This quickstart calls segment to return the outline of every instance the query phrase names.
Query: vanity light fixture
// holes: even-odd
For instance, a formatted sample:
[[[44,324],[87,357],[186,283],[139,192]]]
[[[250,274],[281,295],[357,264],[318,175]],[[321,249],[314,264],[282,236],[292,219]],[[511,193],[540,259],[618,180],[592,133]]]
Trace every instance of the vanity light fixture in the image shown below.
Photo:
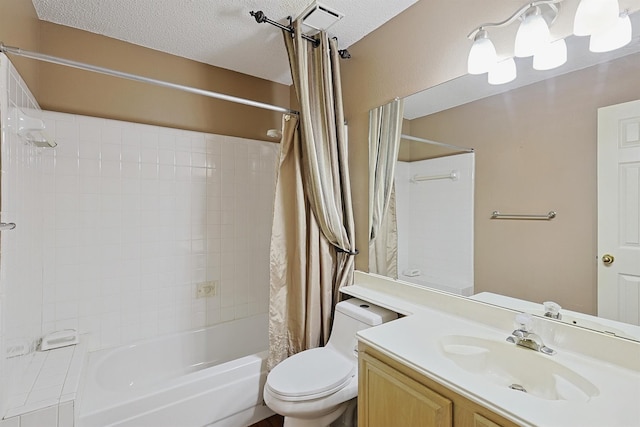
[[[488,29],[508,26],[517,20],[521,21],[515,37],[514,51],[515,57],[526,57],[533,56],[533,69],[538,70],[549,70],[563,65],[567,60],[567,47],[565,39],[551,40],[550,29],[559,14],[561,0],[537,0],[523,6],[507,19],[497,23],[485,23],[474,29],[467,37],[473,42],[468,59],[468,74],[482,74],[487,71],[489,84],[503,84],[516,78],[516,67],[514,61],[500,60],[495,48],[488,35]],[[574,34],[580,36],[590,36],[590,51],[599,53],[619,49],[632,41],[632,29],[628,9],[620,13],[618,0],[580,0],[574,20]]]
[[[499,62],[494,46],[488,36],[487,28],[498,28],[507,26],[518,20],[522,20],[516,36],[515,47],[515,55],[521,57],[531,56],[548,49],[550,42],[550,34],[549,27],[554,23],[559,11],[559,4],[564,0],[539,0],[527,4],[523,6],[507,19],[501,22],[483,24],[473,30],[467,37],[474,42],[471,48],[468,59],[468,73],[473,74],[482,74],[488,71],[491,84],[495,84],[499,81],[507,82],[513,80],[516,72],[515,65],[512,61],[505,61]]]
[[[497,62],[497,55],[495,47],[489,38],[486,30],[481,28],[476,33],[474,37],[474,42],[469,53],[468,60],[468,73],[476,75],[488,72]]]
[[[598,53],[611,51],[623,47],[632,41],[632,26],[627,10],[624,10],[618,17],[614,25],[607,29],[591,34],[590,39],[589,50],[592,52]]]
[[[542,16],[540,8],[536,6],[530,8],[525,12],[524,17],[517,31],[515,40],[514,53],[516,57],[528,57],[536,54],[547,47],[550,43],[550,33],[548,24]]]
[[[564,64],[567,60],[567,46],[564,39],[558,39],[536,53],[533,58],[533,68],[536,70],[550,70],[558,67]]]
[[[603,31],[614,26],[620,12],[618,0],[581,0],[578,6],[574,20],[574,24],[573,31],[576,36],[586,36]]]
[[[498,85],[507,83],[512,81],[516,78],[517,74],[516,66],[514,58],[508,58],[495,64],[489,72],[488,75],[488,83],[492,85]]]

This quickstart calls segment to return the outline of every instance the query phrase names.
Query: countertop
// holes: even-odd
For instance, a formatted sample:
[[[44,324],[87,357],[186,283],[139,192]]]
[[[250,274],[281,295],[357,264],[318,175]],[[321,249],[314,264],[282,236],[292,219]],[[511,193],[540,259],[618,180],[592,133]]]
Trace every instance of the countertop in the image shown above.
[[[557,354],[549,357],[587,379],[599,389],[598,394],[583,401],[570,400],[548,400],[514,390],[489,382],[484,378],[461,369],[443,354],[440,337],[453,335],[476,336],[489,340],[504,341],[513,329],[514,311],[427,289],[422,289],[378,276],[358,273],[356,277],[356,285],[341,289],[346,293],[404,314],[402,318],[379,326],[363,330],[358,333],[359,340],[463,396],[518,424],[525,426],[572,426],[623,427],[640,425],[640,343],[626,340],[578,328],[537,319],[536,326],[545,339],[545,343],[557,350]],[[533,350],[521,349],[525,353]]]

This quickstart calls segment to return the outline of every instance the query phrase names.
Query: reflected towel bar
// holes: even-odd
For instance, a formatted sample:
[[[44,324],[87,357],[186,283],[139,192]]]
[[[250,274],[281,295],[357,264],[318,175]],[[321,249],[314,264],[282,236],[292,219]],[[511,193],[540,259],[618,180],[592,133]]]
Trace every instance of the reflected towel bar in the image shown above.
[[[450,179],[454,181],[458,179],[459,175],[458,170],[452,170],[449,174],[437,175],[428,176],[424,175],[414,175],[410,180],[413,184],[421,181],[438,180],[445,179]]]
[[[556,217],[557,215],[556,211],[551,211],[546,214],[511,214],[501,213],[498,211],[493,211],[490,218],[493,219],[511,219],[534,220],[550,220]]]

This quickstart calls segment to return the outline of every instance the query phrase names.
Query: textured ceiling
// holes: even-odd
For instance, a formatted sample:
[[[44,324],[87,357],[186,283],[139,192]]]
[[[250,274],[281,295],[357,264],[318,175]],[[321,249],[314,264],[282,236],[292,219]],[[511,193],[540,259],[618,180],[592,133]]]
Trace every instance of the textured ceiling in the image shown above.
[[[262,10],[270,19],[284,23],[289,15],[296,18],[313,0],[72,0],[32,0],[39,18],[43,20],[88,31],[220,67],[285,84],[292,83],[280,30],[268,24],[257,24],[248,12]],[[322,4],[343,13],[345,17],[328,30],[331,36],[338,37],[340,49],[347,48],[416,2],[418,0],[322,0]]]

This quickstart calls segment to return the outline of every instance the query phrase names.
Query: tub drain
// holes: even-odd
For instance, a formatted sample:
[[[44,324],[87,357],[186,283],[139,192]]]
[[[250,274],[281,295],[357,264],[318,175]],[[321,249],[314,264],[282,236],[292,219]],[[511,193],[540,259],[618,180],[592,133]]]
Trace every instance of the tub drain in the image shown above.
[[[525,388],[521,385],[519,384],[513,384],[509,385],[509,388],[518,391],[525,392],[525,393],[527,392]]]

